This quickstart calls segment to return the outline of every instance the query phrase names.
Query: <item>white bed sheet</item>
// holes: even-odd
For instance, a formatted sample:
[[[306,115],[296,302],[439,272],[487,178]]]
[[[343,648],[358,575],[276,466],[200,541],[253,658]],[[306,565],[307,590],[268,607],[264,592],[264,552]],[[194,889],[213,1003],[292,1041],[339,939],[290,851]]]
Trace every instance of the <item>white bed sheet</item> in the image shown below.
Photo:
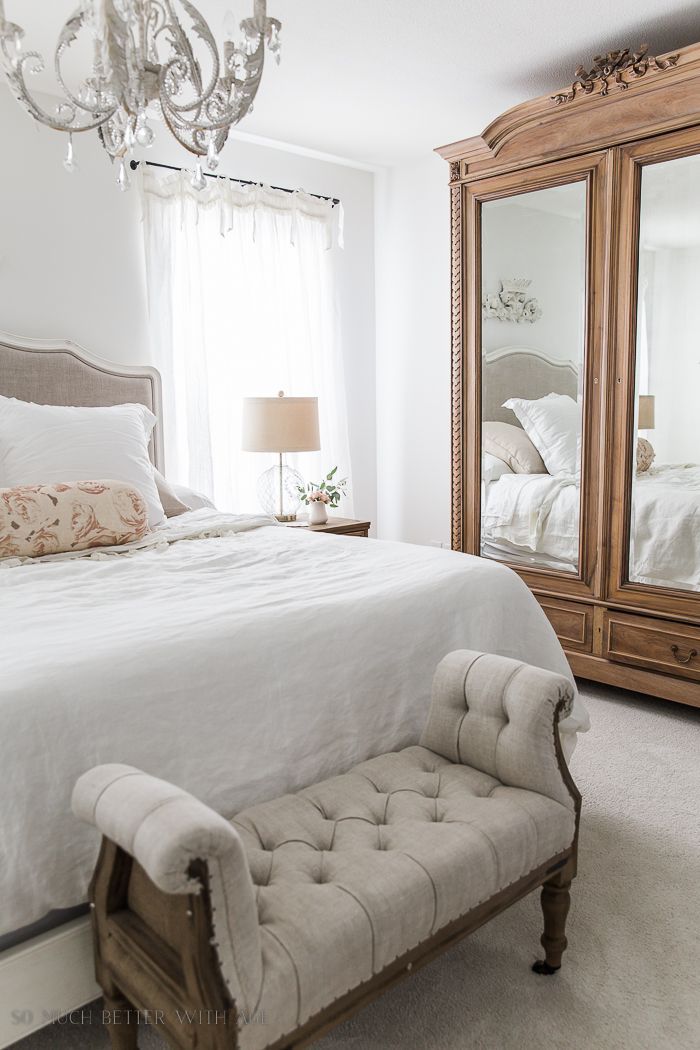
[[[574,569],[577,563],[580,486],[575,476],[540,474],[529,475],[508,473],[485,486],[483,521],[484,552],[522,564],[543,564],[553,568]],[[692,590],[700,590],[700,465],[663,465],[635,476],[634,488],[630,579],[659,586],[682,587]]]
[[[483,513],[483,540],[497,548],[501,547],[507,556],[515,553],[541,555],[570,570],[576,565],[578,557],[578,530],[580,489],[575,476],[540,474],[507,474],[488,485]]]
[[[371,755],[415,742],[425,722],[433,671],[444,653],[461,646],[499,653],[571,675],[556,636],[534,597],[514,572],[493,562],[443,550],[271,527],[201,510],[165,525],[157,547],[136,552],[7,567],[0,572],[0,800],[0,934],[20,927],[55,909],[84,901],[98,843],[94,832],[71,817],[69,802],[72,785],[82,772],[100,762],[127,762],[181,785],[227,816],[244,806],[338,772]],[[561,732],[566,751],[572,751],[575,732],[589,725],[579,697]],[[210,532],[244,529],[216,537],[166,544],[167,536],[197,534],[205,525]]]
[[[679,586],[692,590],[700,590],[700,465],[662,465],[636,476],[632,514],[631,579],[637,582],[674,588]]]

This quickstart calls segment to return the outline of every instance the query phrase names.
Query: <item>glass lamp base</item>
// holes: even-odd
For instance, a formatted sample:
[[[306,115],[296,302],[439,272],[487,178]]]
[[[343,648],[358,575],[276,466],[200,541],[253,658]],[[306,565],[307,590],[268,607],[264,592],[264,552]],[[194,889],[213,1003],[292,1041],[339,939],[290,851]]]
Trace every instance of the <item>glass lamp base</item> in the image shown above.
[[[257,486],[257,493],[260,504],[265,513],[284,522],[296,520],[296,514],[302,502],[297,488],[304,485],[304,479],[298,471],[286,465],[275,464],[260,476]]]

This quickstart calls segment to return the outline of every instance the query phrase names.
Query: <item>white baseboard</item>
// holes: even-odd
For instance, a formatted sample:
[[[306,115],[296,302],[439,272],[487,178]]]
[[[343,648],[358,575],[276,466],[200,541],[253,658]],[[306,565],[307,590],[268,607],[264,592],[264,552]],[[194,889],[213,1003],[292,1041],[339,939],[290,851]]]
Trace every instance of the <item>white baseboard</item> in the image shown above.
[[[3,1050],[24,1037],[100,996],[101,992],[95,980],[91,931],[88,917],[81,917],[24,943],[0,953],[0,1050]]]

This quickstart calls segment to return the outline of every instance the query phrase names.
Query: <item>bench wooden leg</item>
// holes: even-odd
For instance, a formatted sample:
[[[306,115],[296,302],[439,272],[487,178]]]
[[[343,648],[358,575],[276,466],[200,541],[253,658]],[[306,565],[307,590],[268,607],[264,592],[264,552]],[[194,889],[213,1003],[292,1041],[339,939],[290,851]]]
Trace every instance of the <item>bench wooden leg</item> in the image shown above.
[[[566,921],[570,905],[570,893],[571,879],[564,877],[561,873],[542,885],[541,902],[544,919],[544,931],[540,941],[545,951],[545,959],[535,962],[532,967],[534,972],[543,975],[551,975],[560,969],[562,955],[568,944],[565,934]]]
[[[138,1018],[137,1011],[127,1000],[120,996],[109,997],[104,995],[104,1008],[107,1021],[106,1025],[110,1037],[112,1050],[138,1050]]]

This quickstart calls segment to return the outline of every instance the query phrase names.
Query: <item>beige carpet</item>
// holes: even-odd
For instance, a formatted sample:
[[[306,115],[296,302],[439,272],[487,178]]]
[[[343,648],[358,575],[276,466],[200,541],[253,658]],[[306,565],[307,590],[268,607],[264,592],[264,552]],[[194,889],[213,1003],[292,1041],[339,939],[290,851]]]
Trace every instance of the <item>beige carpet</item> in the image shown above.
[[[592,730],[580,740],[571,769],[583,795],[579,874],[574,884],[568,928],[569,946],[561,973],[548,978],[532,975],[529,966],[537,954],[541,925],[538,895],[530,896],[316,1044],[320,1050],[578,1050],[692,1050],[700,1047],[700,711],[585,684],[582,689],[591,713]],[[22,1041],[20,1050],[90,1050],[108,1045],[100,1027],[64,1028],[52,1027]],[[146,1050],[159,1050],[163,1045],[153,1031],[144,1031],[139,1044]]]

